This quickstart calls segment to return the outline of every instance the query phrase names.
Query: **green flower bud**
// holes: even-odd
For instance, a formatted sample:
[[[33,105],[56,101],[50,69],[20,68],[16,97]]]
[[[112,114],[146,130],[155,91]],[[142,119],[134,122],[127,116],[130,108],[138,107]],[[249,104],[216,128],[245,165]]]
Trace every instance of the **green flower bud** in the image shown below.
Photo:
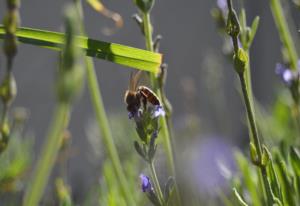
[[[258,158],[257,151],[254,144],[251,142],[250,143],[250,157],[253,164],[258,165],[259,161]]]
[[[7,1],[6,5],[7,3],[7,8],[10,10],[16,9],[20,7],[20,0],[7,0],[6,3]]]
[[[143,12],[146,13],[150,12],[153,7],[155,0],[134,0],[134,2],[139,9]]]
[[[8,73],[4,80],[3,81],[2,85],[0,87],[0,95],[2,99],[2,101],[6,104],[10,104],[15,98],[17,93],[17,89],[16,82],[13,75],[14,74]]]
[[[62,50],[62,55],[60,67],[58,72],[57,89],[57,93],[59,101],[68,102],[72,101],[82,89],[84,76],[84,71],[82,67],[81,56],[81,52],[77,46],[76,48],[76,40],[75,35],[78,34],[78,26],[77,28],[78,17],[76,11],[73,7],[68,7],[66,10],[66,27],[65,44]]]
[[[243,74],[246,68],[247,64],[249,60],[248,58],[248,54],[241,48],[239,48],[237,54],[234,54],[234,67],[237,73],[242,74]]]
[[[271,158],[271,154],[265,146],[263,146],[263,151],[261,165],[264,167],[266,167],[269,162],[269,161]]]
[[[4,122],[1,127],[1,132],[3,140],[7,140],[10,133],[10,128],[8,123],[6,122]]]
[[[230,36],[235,36],[236,38],[239,34],[241,29],[240,30],[240,25],[236,12],[233,10],[228,12],[228,16],[226,28],[227,32]]]
[[[13,10],[6,14],[4,18],[3,23],[6,33],[12,34],[16,33],[17,29],[17,28],[19,25],[19,15],[18,10]]]

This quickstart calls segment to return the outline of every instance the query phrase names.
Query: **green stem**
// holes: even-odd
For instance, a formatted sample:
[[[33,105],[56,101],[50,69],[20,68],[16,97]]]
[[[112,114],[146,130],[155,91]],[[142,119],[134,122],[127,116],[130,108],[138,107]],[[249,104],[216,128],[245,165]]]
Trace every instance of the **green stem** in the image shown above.
[[[153,51],[153,45],[152,30],[152,26],[150,18],[150,14],[148,13],[143,13],[143,21],[145,37],[146,45],[146,49],[150,51]]]
[[[288,27],[288,23],[283,13],[282,4],[281,6],[280,0],[270,0],[270,4],[274,19],[282,42],[288,53],[289,58],[292,70],[297,70],[297,67],[298,57],[296,49],[292,39],[292,36]]]
[[[34,173],[32,182],[30,183],[26,192],[25,197],[23,202],[23,206],[35,206],[39,205],[39,203],[44,191],[52,169],[55,163],[57,155],[61,142],[64,130],[69,121],[70,105],[66,103],[59,103],[54,113],[54,117],[52,123],[52,125],[50,129],[46,140],[41,151],[42,152],[41,156],[38,161]]]
[[[164,139],[164,145],[168,160],[169,167],[173,175],[175,176],[175,169],[173,155],[170,137],[170,133],[168,129],[166,118],[166,117],[162,118],[161,119],[161,126],[162,124],[161,132],[163,135]],[[146,46],[147,50],[152,51],[153,51],[152,29],[149,13],[143,13],[144,30],[145,36]],[[150,74],[151,83],[154,88],[156,93],[161,100],[162,95],[160,91],[157,87],[156,80],[155,76],[152,74]]]
[[[161,128],[161,133],[164,138],[163,139],[164,148],[167,155],[168,165],[171,172],[171,175],[176,178],[176,172],[175,168],[174,155],[171,140],[169,128],[167,122],[167,117],[165,116],[162,118],[160,118]],[[146,49],[150,51],[154,51],[153,45],[152,30],[152,26],[150,16],[151,15],[147,12],[148,13],[143,13],[143,19],[144,33],[146,45]],[[150,78],[153,88],[154,88],[156,93],[161,100],[162,98],[162,94],[161,90],[157,86],[157,81],[154,75],[151,72],[150,77]],[[178,204],[182,205],[181,204],[181,198],[179,193],[179,189],[176,180],[175,187],[175,191]]]
[[[131,191],[130,193],[130,188],[125,176],[117,151],[109,126],[108,119],[105,111],[103,102],[99,85],[97,79],[92,60],[87,57],[86,59],[87,75],[88,85],[90,93],[91,100],[93,105],[99,129],[102,133],[103,140],[106,147],[105,147],[111,160],[113,165],[114,171],[120,183],[121,189],[128,202],[128,205],[136,205],[133,197]]]
[[[161,189],[157,176],[153,161],[150,162],[152,163],[149,163],[151,174],[154,185],[154,188],[157,195],[158,193],[158,198],[160,203],[162,206],[165,205],[164,200],[163,194],[161,190]]]
[[[88,85],[90,96],[94,109],[97,122],[100,132],[102,132],[102,137],[107,150],[109,156],[112,162],[113,168],[118,180],[119,180],[122,192],[128,204],[128,205],[132,206],[136,205],[133,195],[130,191],[130,187],[126,179],[117,150],[116,146],[114,142],[108,121],[108,118],[106,114],[99,84],[98,83],[97,77],[92,59],[88,57],[85,57],[85,61],[87,72],[87,77]],[[83,18],[83,14],[82,5],[80,0],[73,0],[76,6],[82,22],[80,22],[82,33],[86,33],[84,31]]]
[[[243,73],[239,75],[239,76],[241,84],[242,90],[243,95],[247,113],[248,119],[250,125],[250,129],[253,137],[255,147],[256,147],[258,158],[259,163],[263,162],[262,161],[262,148],[260,140],[258,134],[258,132],[254,115],[254,113],[250,100],[249,94],[247,88],[247,83]],[[265,166],[259,166],[260,169],[265,190],[267,196],[267,200],[269,204],[273,202],[273,200],[272,191],[268,180],[266,168]]]

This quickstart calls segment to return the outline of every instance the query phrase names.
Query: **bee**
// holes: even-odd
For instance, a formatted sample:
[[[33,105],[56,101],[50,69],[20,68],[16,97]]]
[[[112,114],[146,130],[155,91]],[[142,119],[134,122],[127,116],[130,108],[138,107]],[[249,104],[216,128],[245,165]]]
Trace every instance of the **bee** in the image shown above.
[[[124,100],[127,105],[127,110],[132,114],[136,114],[141,107],[142,105],[144,109],[147,107],[147,103],[149,103],[154,106],[161,106],[161,102],[160,101],[156,95],[152,90],[145,86],[138,86],[138,84],[142,71],[139,71],[134,74],[132,72],[130,78],[129,88],[125,93],[125,95]]]

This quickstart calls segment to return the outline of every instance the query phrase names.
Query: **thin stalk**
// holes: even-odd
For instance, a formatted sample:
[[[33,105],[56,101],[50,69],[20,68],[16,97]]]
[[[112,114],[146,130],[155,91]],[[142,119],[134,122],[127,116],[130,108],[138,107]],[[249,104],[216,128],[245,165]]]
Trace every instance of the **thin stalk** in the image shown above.
[[[162,118],[160,118],[161,130],[161,132],[164,138],[163,137],[163,142],[166,154],[167,154],[168,165],[171,172],[171,175],[176,178],[176,172],[175,167],[174,156],[171,139],[169,128],[170,130],[170,128],[167,123],[167,117],[165,116]],[[154,51],[153,44],[152,30],[152,26],[149,12],[145,13],[143,13],[143,20],[144,32],[146,47],[146,49],[150,51]],[[161,91],[162,90],[157,87],[157,82],[155,77],[151,72],[150,77],[150,78],[153,88],[154,88],[156,93],[160,99],[162,99],[162,95]],[[175,181],[175,192],[177,201],[181,206],[181,197],[179,191],[178,184],[177,186],[177,181]]]
[[[113,165],[114,171],[120,183],[121,189],[127,201],[130,206],[136,205],[133,197],[131,192],[129,188],[130,188],[125,176],[117,151],[109,126],[108,119],[105,111],[103,102],[99,85],[97,79],[92,60],[87,56],[85,60],[86,65],[88,86],[92,103],[94,108],[95,113],[97,122],[99,128],[102,133],[103,140],[106,147],[105,147],[111,160]]]
[[[42,152],[41,156],[38,161],[34,172],[33,179],[31,183],[26,191],[25,197],[23,202],[23,206],[35,206],[39,205],[39,203],[44,191],[52,169],[55,163],[58,152],[62,139],[64,130],[69,121],[70,105],[66,103],[59,103],[54,113],[54,117],[52,121],[52,126],[51,126],[46,140],[41,151]]]
[[[167,154],[168,163],[172,174],[173,175],[175,176],[175,168],[173,156],[172,146],[170,138],[170,133],[168,129],[166,117],[162,118],[161,119],[161,126],[162,124],[161,133],[162,133],[164,138],[163,139],[165,150]],[[150,19],[150,14],[148,13],[143,13],[144,31],[145,35],[146,49],[150,51],[153,51],[153,46],[152,31],[152,27]],[[152,85],[154,88],[156,93],[161,100],[162,97],[160,90],[157,87],[155,76],[152,74],[150,74],[150,78]]]
[[[288,27],[288,23],[283,13],[282,4],[281,6],[280,0],[270,0],[270,5],[273,15],[280,37],[281,40],[288,53],[289,58],[292,70],[297,70],[297,65],[298,57],[294,42],[293,41],[292,36]]]
[[[250,129],[253,137],[255,147],[257,151],[258,159],[261,164],[262,160],[262,148],[261,143],[259,138],[253,109],[251,105],[250,99],[247,88],[247,83],[243,73],[239,75],[239,76],[241,84],[242,90],[243,95],[247,113],[248,119],[250,125]],[[267,197],[268,205],[269,203],[270,206],[273,201],[272,191],[268,180],[267,174],[266,167],[260,165],[260,169],[265,190]]]
[[[158,194],[159,201],[162,206],[165,205],[164,200],[163,194],[161,190],[161,189],[157,176],[153,161],[150,162],[152,163],[149,163],[151,174],[154,185],[154,187],[156,194]]]
[[[133,195],[130,191],[130,187],[126,179],[117,150],[116,145],[113,139],[110,127],[109,128],[108,118],[106,114],[102,97],[100,87],[98,83],[97,77],[92,59],[88,57],[85,57],[85,61],[87,73],[87,77],[88,87],[90,93],[90,97],[93,105],[97,122],[100,132],[102,132],[102,137],[113,166],[114,171],[120,183],[121,189],[124,196],[128,204],[128,205],[132,206],[136,205]],[[84,33],[83,16],[83,12],[81,2],[80,0],[73,0],[76,6],[82,22],[80,22],[82,33]]]
[[[241,84],[242,91],[248,119],[248,125],[250,126],[249,131],[249,135],[252,136],[257,153],[259,164],[258,166],[260,170],[263,182],[263,185],[266,193],[268,205],[272,205],[273,201],[273,199],[272,190],[268,180],[266,168],[265,166],[261,165],[263,155],[261,143],[259,138],[258,133],[256,122],[254,114],[254,110],[252,106],[253,104],[251,100],[252,100],[249,91],[251,91],[249,87],[248,89],[249,84],[250,72],[245,74],[245,69],[249,69],[249,60],[247,66],[246,64],[246,68],[242,68],[243,70],[242,72],[240,68],[235,68],[239,77]],[[230,23],[233,23],[235,27],[240,27],[239,23],[233,20],[238,17],[234,16],[230,16],[230,14],[232,15],[236,15],[234,10],[233,9],[232,4],[232,0],[227,0],[227,3],[229,11],[229,18],[233,18],[232,22]],[[238,41],[238,37],[239,31],[235,31],[229,35],[231,36],[233,42],[234,50],[234,55],[238,55],[239,48],[237,43]],[[246,79],[245,77],[246,74]]]

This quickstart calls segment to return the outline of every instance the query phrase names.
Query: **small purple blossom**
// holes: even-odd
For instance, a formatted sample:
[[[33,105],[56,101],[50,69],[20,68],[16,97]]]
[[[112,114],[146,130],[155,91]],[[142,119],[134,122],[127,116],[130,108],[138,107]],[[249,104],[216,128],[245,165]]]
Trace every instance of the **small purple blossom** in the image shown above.
[[[143,192],[148,192],[152,190],[152,186],[150,180],[151,179],[147,176],[143,174],[142,174],[138,177],[140,177],[141,183],[141,187]]]
[[[158,130],[156,130],[152,133],[152,137],[157,138],[158,136]]]
[[[217,0],[217,6],[222,12],[224,16],[226,14],[228,10],[227,1],[225,0]]]
[[[128,118],[131,119],[136,115],[132,112],[128,112]]]
[[[291,86],[294,81],[298,80],[299,76],[300,65],[300,61],[298,61],[298,70],[294,72],[289,68],[288,68],[282,64],[278,63],[276,65],[275,69],[275,73],[281,78],[284,83],[285,84],[289,87]]]
[[[152,118],[156,118],[160,116],[164,116],[165,114],[165,112],[162,106],[158,105],[155,105],[155,106],[152,113]]]
[[[140,109],[136,110],[138,111],[132,112],[128,112],[128,118],[130,119],[134,118],[135,121],[139,121],[142,116],[143,111]]]

